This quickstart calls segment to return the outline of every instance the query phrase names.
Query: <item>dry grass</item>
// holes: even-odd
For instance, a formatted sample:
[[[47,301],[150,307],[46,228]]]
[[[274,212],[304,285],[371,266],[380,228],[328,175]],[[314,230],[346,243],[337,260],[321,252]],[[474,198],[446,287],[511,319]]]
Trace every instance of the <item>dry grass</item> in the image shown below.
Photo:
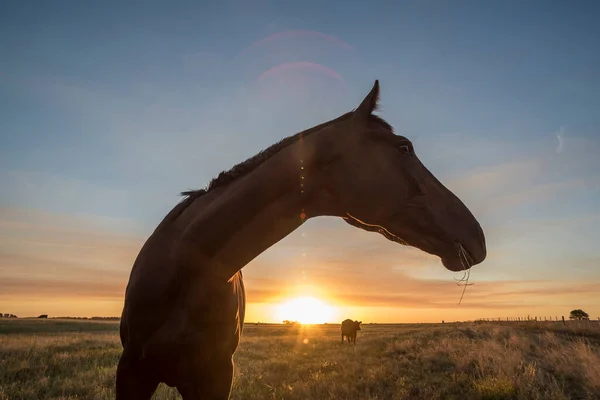
[[[557,399],[600,399],[600,329],[577,332],[552,325],[485,324],[408,325],[364,325],[355,347],[339,344],[339,325],[304,327],[269,325],[247,325],[241,346],[236,354],[236,371],[232,399]],[[118,324],[114,322],[7,320],[0,322],[0,399],[114,399],[114,374],[121,349],[118,337]],[[173,389],[160,385],[153,399],[180,399]]]

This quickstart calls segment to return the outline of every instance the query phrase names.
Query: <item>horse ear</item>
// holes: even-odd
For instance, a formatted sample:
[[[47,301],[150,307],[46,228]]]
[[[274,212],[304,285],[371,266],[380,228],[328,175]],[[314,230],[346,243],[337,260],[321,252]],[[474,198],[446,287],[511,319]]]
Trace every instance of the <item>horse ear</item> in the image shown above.
[[[354,116],[361,118],[366,118],[372,114],[378,107],[379,95],[379,83],[376,79],[374,85],[369,93],[363,100],[359,106],[354,112]]]

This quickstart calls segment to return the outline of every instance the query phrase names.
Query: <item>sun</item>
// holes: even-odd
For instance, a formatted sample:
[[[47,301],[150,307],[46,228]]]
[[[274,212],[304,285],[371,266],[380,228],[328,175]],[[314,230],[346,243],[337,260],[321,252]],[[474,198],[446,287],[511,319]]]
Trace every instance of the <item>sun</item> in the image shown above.
[[[313,297],[305,296],[291,299],[281,304],[277,307],[277,315],[279,320],[287,320],[296,321],[305,324],[319,324],[331,321],[334,314],[334,309],[322,301]]]

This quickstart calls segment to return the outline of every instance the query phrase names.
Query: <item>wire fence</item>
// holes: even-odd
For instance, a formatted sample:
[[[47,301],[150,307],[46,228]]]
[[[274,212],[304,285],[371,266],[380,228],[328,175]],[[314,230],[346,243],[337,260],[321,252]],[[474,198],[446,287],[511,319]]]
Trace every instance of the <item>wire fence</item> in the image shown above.
[[[489,322],[502,322],[531,323],[537,323],[556,324],[574,327],[600,328],[600,317],[595,318],[575,319],[566,318],[562,316],[547,317],[531,316],[525,317],[507,317],[485,318],[480,318],[473,321],[478,323]]]

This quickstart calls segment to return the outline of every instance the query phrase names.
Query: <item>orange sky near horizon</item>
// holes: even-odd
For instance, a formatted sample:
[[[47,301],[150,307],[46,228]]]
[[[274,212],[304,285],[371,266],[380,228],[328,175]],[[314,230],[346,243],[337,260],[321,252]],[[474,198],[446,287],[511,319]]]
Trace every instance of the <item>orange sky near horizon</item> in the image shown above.
[[[445,270],[437,258],[387,241],[378,235],[358,230],[342,222],[327,219],[319,221],[312,220],[259,256],[244,268],[248,304],[247,322],[280,322],[284,319],[298,319],[298,312],[282,313],[282,304],[296,298],[309,296],[319,300],[332,309],[328,318],[334,323],[349,318],[370,322],[430,322],[531,316],[559,318],[574,308],[583,308],[594,318],[600,314],[600,306],[596,303],[598,283],[586,281],[563,282],[549,279],[518,280],[478,278],[478,269],[494,262],[495,254],[491,252],[489,260],[473,269],[470,280],[474,285],[467,288],[462,304],[458,305],[462,289],[454,280],[461,276]],[[52,316],[120,316],[124,291],[132,263],[144,240],[142,235],[115,234],[113,224],[122,225],[120,221],[104,221],[95,217],[58,215],[29,210],[2,208],[0,212],[0,274],[0,312],[16,314],[21,317],[48,314]],[[327,236],[339,236],[343,241],[325,241]]]

